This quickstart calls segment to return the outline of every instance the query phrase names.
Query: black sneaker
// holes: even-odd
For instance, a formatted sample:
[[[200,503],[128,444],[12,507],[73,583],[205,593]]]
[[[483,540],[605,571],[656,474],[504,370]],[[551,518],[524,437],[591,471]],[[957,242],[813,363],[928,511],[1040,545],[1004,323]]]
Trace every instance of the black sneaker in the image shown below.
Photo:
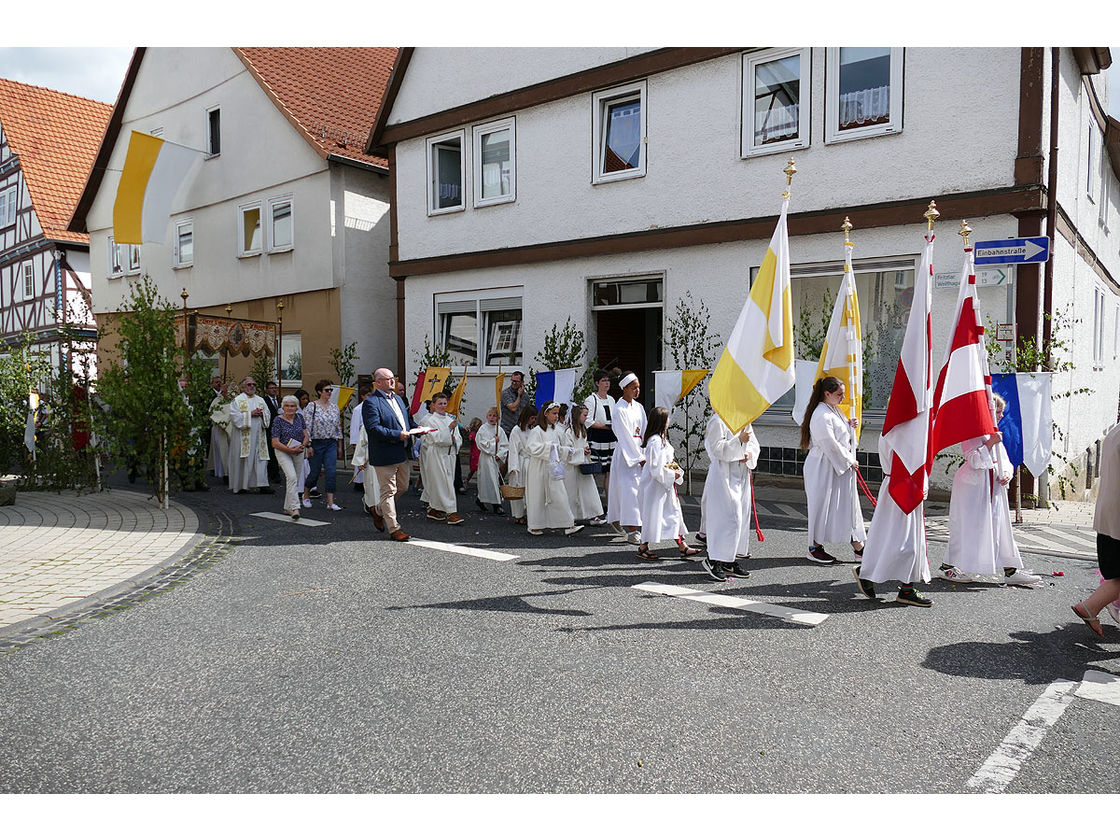
[[[306,497],[314,499],[321,498],[322,494],[316,487],[306,492]]]
[[[822,565],[827,565],[837,563],[837,558],[829,553],[821,546],[814,546],[809,549],[807,553],[807,559]]]
[[[872,600],[879,600],[876,594],[873,582],[860,578],[859,574],[861,569],[861,565],[857,565],[852,568],[853,575],[857,581],[857,585],[863,595]]]
[[[900,587],[898,595],[896,597],[896,602],[910,605],[924,607],[931,607],[934,603],[923,596],[913,588]]]
[[[481,500],[476,497],[476,505],[480,511],[484,512],[484,513],[488,512],[487,508]]]
[[[729,576],[741,579],[745,579],[750,577],[750,572],[741,566],[737,559],[734,563],[725,565],[724,569]]]
[[[722,564],[712,560],[706,556],[701,559],[701,564],[704,569],[712,579],[722,582],[727,580],[727,576],[722,567]]]
[[[694,536],[697,541],[701,543],[706,543],[706,533],[702,532],[696,532]]]

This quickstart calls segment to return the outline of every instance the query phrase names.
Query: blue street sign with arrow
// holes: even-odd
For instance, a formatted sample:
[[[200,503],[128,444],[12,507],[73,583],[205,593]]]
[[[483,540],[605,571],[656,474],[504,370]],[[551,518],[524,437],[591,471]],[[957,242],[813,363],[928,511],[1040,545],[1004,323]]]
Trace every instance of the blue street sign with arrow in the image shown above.
[[[974,243],[974,261],[976,265],[1016,263],[1044,263],[1049,259],[1050,239],[1047,235],[1038,237],[1014,238],[978,242]]]

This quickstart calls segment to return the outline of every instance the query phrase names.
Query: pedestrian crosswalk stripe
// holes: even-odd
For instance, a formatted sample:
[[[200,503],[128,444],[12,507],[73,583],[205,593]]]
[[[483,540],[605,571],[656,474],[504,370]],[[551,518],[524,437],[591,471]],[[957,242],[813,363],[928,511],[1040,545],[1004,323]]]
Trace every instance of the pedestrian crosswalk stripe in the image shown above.
[[[1075,692],[1077,696],[1115,705],[1120,707],[1120,676],[1096,670],[1089,670],[1084,673],[1082,682]]]
[[[801,511],[787,504],[774,502],[769,503],[769,507],[778,509],[779,513],[792,518],[799,518],[807,515],[806,511]]]
[[[298,520],[294,520],[288,515],[271,512],[257,512],[249,515],[258,517],[280,521],[284,521],[299,525],[314,527],[319,526],[325,526],[331,524],[328,522],[304,518],[302,517]]]
[[[796,623],[814,626],[821,624],[829,615],[804,610],[800,610],[769,603],[760,602],[738,597],[701,591],[672,585],[647,582],[631,587],[640,590],[706,603],[711,605],[765,614]]]
[[[431,549],[472,556],[499,561],[510,561],[518,559],[518,555],[508,554],[470,546],[465,546],[435,541],[424,540],[413,537],[409,539],[409,544]]]
[[[1063,532],[1048,526],[1040,526],[1039,529],[1045,533],[1084,547],[1094,549],[1096,548],[1096,542],[1095,538],[1089,539],[1071,531]]]

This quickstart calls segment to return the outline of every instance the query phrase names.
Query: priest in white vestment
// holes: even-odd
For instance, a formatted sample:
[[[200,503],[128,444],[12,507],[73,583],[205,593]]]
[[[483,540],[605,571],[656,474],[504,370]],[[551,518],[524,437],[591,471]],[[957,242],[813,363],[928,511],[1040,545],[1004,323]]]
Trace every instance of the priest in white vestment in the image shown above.
[[[229,487],[235,494],[256,487],[261,493],[271,493],[267,471],[269,459],[267,443],[272,417],[263,398],[256,394],[256,384],[251,377],[246,377],[241,384],[242,390],[229,405],[231,432],[229,456]]]
[[[422,500],[428,504],[427,516],[431,519],[455,525],[461,524],[464,520],[457,512],[457,500],[454,483],[455,460],[463,443],[457,417],[446,412],[449,397],[441,393],[432,399],[430,413],[425,416],[423,424],[433,430],[421,438],[420,469],[423,487]]]
[[[712,561],[720,563],[726,573],[743,577],[747,571],[738,561],[750,557],[750,544],[752,505],[751,471],[756,468],[761,448],[750,423],[736,435],[719,416],[713,413],[705,429],[704,447],[710,461],[702,497],[702,515],[708,555]]]
[[[477,478],[477,497],[480,505],[490,505],[495,513],[500,513],[502,498],[500,493],[501,475],[501,463],[509,457],[509,441],[505,432],[500,425],[500,413],[497,407],[491,407],[487,413],[485,422],[475,433],[475,443],[479,451]]]
[[[611,463],[611,490],[608,496],[607,521],[626,530],[627,541],[635,545],[640,544],[639,530],[642,525],[638,487],[645,458],[642,445],[647,420],[644,407],[636,400],[641,390],[637,376],[629,371],[619,382],[624,394],[611,408],[612,428],[617,440]]]

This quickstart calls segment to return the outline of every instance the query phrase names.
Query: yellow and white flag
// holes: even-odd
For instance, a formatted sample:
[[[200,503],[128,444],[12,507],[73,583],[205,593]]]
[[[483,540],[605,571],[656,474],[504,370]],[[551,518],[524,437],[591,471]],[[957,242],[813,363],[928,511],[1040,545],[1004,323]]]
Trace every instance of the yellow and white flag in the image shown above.
[[[467,378],[467,368],[465,367],[462,375],[453,392],[449,398],[446,410],[448,414],[458,415],[460,411],[461,402],[464,395]]]
[[[340,411],[343,411],[356,391],[353,387],[347,386],[335,386],[335,392],[336,404]]]
[[[118,186],[113,211],[114,241],[119,244],[163,243],[169,220],[172,201],[194,163],[203,156],[203,152],[166,141],[159,137],[134,131],[131,136],[124,166]]]
[[[848,419],[855,419],[861,423],[854,429],[857,442],[861,431],[863,366],[861,327],[857,291],[852,264],[853,244],[845,242],[845,271],[837,296],[814,379],[814,384],[825,376],[834,376],[845,385],[845,397],[838,407]]]
[[[439,367],[428,367],[425,371],[423,383],[419,400],[422,402],[431,399],[437,394],[443,392],[450,376],[450,369]]]
[[[715,369],[708,387],[712,408],[733,432],[737,432],[756,419],[795,384],[794,347],[787,220],[789,198],[785,197],[778,223],[751,290],[726,347]]]
[[[504,389],[504,382],[506,374],[501,372],[499,368],[499,372],[496,376],[495,381],[495,401],[494,405],[497,406],[500,414],[502,410],[502,393]]]
[[[686,397],[709,373],[709,369],[689,369],[684,370],[654,371],[654,404],[666,408],[671,412],[674,406]]]

